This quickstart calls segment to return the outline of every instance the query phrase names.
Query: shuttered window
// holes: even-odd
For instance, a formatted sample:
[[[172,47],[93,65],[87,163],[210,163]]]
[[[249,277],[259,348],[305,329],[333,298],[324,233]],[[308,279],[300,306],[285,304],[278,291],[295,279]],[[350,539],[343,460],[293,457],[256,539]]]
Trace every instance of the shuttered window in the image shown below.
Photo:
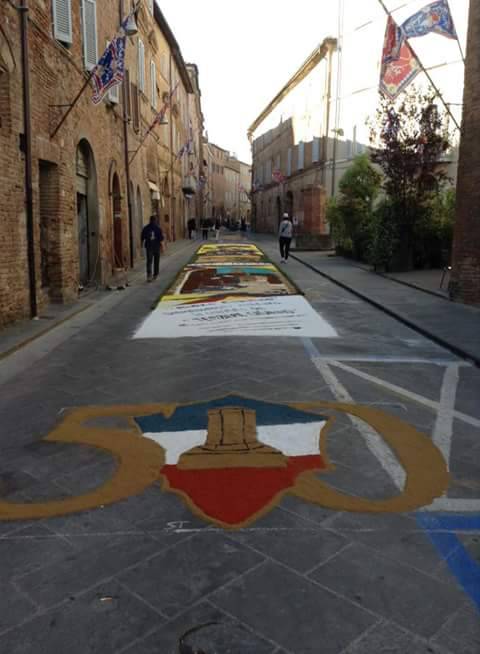
[[[124,86],[125,84],[125,112],[127,119],[131,119],[132,115],[131,104],[131,95],[130,80],[129,71],[127,68],[125,71]]]
[[[298,170],[302,170],[304,169],[305,157],[305,146],[304,142],[299,142],[298,147]]]
[[[55,39],[61,42],[71,44],[73,40],[72,35],[72,25],[71,4],[71,0],[53,0],[53,26]]]
[[[151,104],[156,111],[157,107],[157,90],[156,69],[156,65],[152,60],[150,67],[151,89]]]
[[[287,165],[287,176],[291,176],[292,172],[292,149],[291,146],[288,150]]]
[[[143,42],[140,38],[138,41],[138,87],[140,91],[145,92],[145,47]]]
[[[98,63],[97,34],[96,5],[96,0],[82,0],[82,15],[83,37],[83,46],[84,62],[86,70],[90,70]]]
[[[312,162],[315,163],[320,161],[320,138],[318,137],[314,137],[313,141],[312,152]]]
[[[140,128],[140,121],[139,102],[138,87],[134,84],[132,82],[130,87],[131,91],[130,95],[131,97],[132,120],[133,128],[137,133]]]
[[[152,13],[153,15],[154,9],[154,0],[148,0],[148,6],[150,13]]]

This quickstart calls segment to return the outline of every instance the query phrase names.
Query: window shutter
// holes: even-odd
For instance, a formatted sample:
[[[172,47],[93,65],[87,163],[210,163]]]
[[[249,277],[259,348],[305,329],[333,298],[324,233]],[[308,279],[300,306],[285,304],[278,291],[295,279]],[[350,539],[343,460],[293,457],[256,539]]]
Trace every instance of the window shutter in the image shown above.
[[[140,91],[145,92],[145,49],[143,41],[140,38],[138,41],[138,87]]]
[[[152,106],[156,111],[157,107],[157,94],[156,71],[156,64],[152,61],[150,66],[151,84],[151,102]]]
[[[53,19],[54,37],[59,41],[71,44],[73,40],[72,29],[71,0],[53,0]]]
[[[114,104],[118,104],[119,102],[119,94],[120,86],[121,85],[117,84],[109,90],[108,94],[108,98],[110,102]]]
[[[153,14],[154,10],[154,0],[148,0],[148,7],[151,14]]]
[[[135,84],[131,83],[131,91],[132,117],[132,121],[134,130],[138,133],[140,126],[140,117],[138,88]]]
[[[124,86],[125,84],[125,111],[127,119],[131,119],[132,115],[131,102],[131,93],[130,82],[129,71],[127,68],[125,71]]]
[[[298,170],[303,170],[304,168],[304,162],[305,158],[304,154],[305,154],[304,142],[299,142],[298,147]]]
[[[314,137],[313,141],[312,156],[312,163],[315,163],[320,161],[320,138],[318,137]]]
[[[287,176],[291,176],[292,172],[292,149],[291,146],[288,150],[287,167]]]
[[[84,63],[87,70],[91,70],[98,62],[97,37],[96,4],[96,0],[83,0],[82,5],[83,33],[83,41]]]

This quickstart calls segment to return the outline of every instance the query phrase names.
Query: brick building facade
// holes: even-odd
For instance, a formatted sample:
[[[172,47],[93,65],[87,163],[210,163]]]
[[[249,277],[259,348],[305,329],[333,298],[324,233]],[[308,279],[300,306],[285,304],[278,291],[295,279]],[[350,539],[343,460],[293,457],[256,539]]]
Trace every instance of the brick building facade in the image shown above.
[[[158,214],[169,240],[183,238],[188,214],[183,188],[185,171],[192,168],[176,156],[180,148],[190,136],[192,124],[201,132],[204,126],[199,102],[191,102],[189,97],[199,93],[183,60],[179,47],[158,6],[153,2],[143,2],[137,16],[138,34],[127,39],[126,63],[127,73],[124,85],[116,87],[100,105],[94,106],[91,101],[92,90],[88,87],[55,137],[51,136],[61,117],[86,80],[88,73],[103,51],[107,42],[119,29],[121,20],[130,10],[130,0],[97,1],[93,0],[44,0],[29,3],[28,32],[32,140],[33,244],[36,301],[40,311],[49,302],[70,302],[76,299],[80,290],[89,285],[108,284],[117,270],[127,268],[141,257],[140,242],[141,227],[152,212]],[[29,268],[25,182],[25,147],[22,90],[22,58],[20,14],[13,3],[2,2],[0,10],[0,142],[0,239],[2,250],[0,261],[0,326],[30,315]],[[161,104],[174,86],[178,86],[167,125],[159,125],[147,139],[130,166],[128,183],[127,160],[132,158]],[[192,179],[198,178],[202,156],[200,152],[193,162]],[[190,120],[191,109],[199,114]]]
[[[331,116],[332,62],[336,47],[336,39],[327,39],[320,44],[252,124],[248,133],[252,146],[253,170],[252,201],[252,223],[255,231],[276,233],[285,212],[298,221],[297,244],[303,239],[303,247],[330,245],[329,227],[326,218],[326,206],[327,166],[332,142],[329,135],[332,124]],[[318,99],[311,100],[311,88],[318,89]]]
[[[468,303],[480,305],[480,151],[478,145],[480,137],[480,4],[472,1],[470,8],[468,43],[465,78],[463,127],[460,149],[457,191],[457,213],[454,237],[453,266],[450,291],[453,298]]]

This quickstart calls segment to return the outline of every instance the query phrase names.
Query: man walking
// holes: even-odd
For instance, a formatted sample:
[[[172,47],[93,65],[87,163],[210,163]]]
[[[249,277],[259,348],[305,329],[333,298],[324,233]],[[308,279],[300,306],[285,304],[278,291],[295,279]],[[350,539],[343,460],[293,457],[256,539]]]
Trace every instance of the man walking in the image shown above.
[[[209,224],[209,220],[205,218],[202,221],[202,239],[204,240],[208,240]]]
[[[284,213],[282,221],[279,228],[279,242],[281,258],[281,262],[285,263],[288,261],[291,243],[293,235],[293,226],[288,214]]]
[[[187,223],[189,239],[191,240],[195,237],[193,235],[196,229],[196,222],[195,218],[190,218]]]
[[[143,228],[141,237],[142,247],[144,243],[146,250],[146,259],[147,279],[148,283],[152,281],[152,262],[153,264],[153,280],[157,279],[159,272],[160,252],[164,238],[162,230],[157,223],[157,217],[152,214],[149,224]]]

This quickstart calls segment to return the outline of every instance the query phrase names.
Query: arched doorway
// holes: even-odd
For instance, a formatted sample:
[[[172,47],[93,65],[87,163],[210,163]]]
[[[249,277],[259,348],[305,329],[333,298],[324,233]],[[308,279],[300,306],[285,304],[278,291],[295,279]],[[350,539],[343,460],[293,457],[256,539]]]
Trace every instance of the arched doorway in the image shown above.
[[[293,218],[294,200],[293,191],[287,191],[285,201],[285,212],[287,212],[291,218],[292,216]]]
[[[114,173],[112,180],[112,197],[113,219],[113,248],[114,260],[113,264],[114,268],[124,268],[123,251],[123,233],[122,210],[122,201],[120,189],[120,184],[118,174]]]
[[[277,227],[279,227],[282,220],[282,204],[280,196],[277,196],[276,200],[277,218]]]
[[[83,287],[98,277],[100,271],[99,262],[98,215],[97,190],[97,182],[95,166],[92,149],[84,138],[78,145],[76,153],[76,183],[78,254],[79,278],[79,286]]]
[[[134,263],[137,256],[138,245],[138,241],[137,232],[138,234],[137,223],[138,219],[137,215],[136,206],[135,189],[133,184],[130,180],[129,191],[129,196],[131,216],[131,224],[129,224],[129,233],[130,240],[131,254],[131,258]]]

